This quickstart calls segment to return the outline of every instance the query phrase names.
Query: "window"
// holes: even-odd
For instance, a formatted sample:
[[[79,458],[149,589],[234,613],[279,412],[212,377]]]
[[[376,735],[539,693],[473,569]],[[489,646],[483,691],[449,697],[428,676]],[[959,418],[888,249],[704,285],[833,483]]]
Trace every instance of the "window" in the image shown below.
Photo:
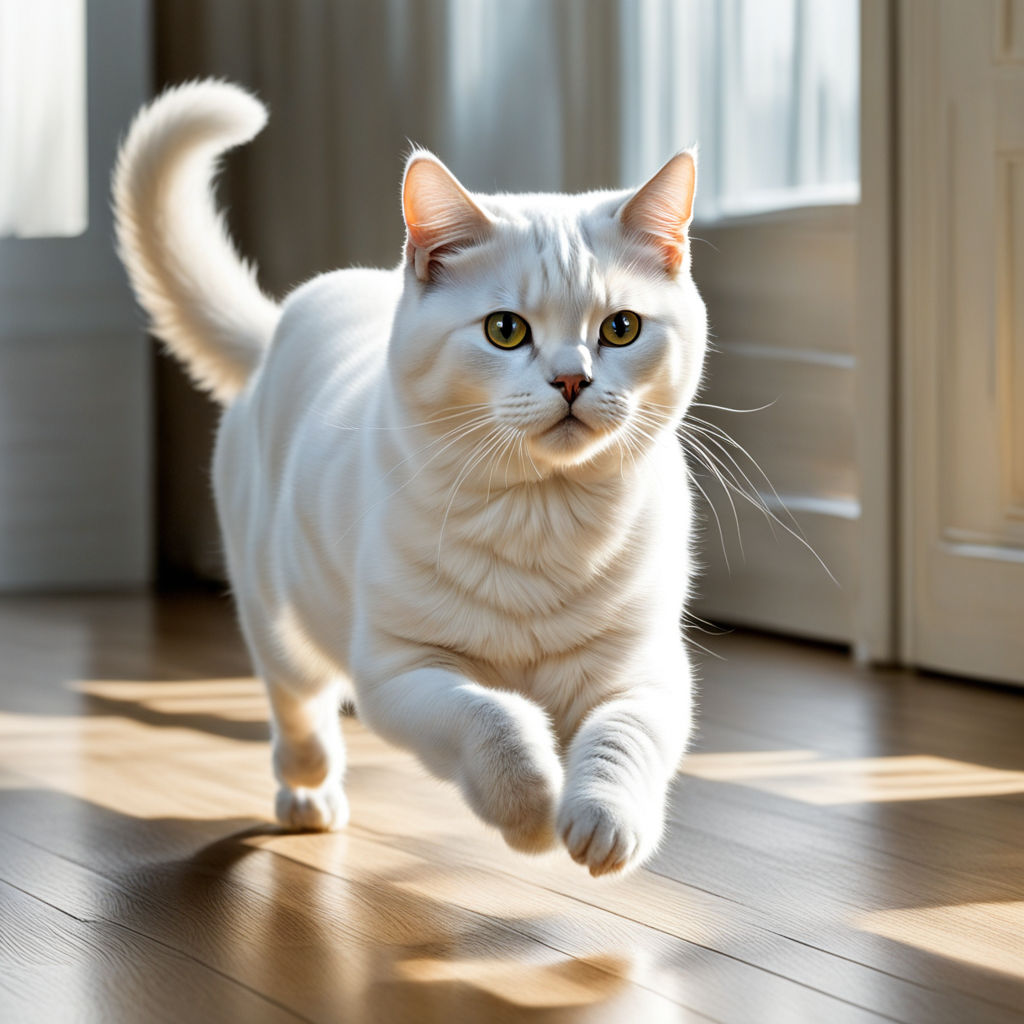
[[[80,235],[87,227],[86,119],[85,62],[85,0],[0,0],[0,235],[24,237]]]
[[[640,0],[622,8],[624,52],[645,54],[635,76],[625,75],[625,168],[630,179],[639,180],[678,149],[698,139],[705,157],[696,215],[703,221],[781,208],[858,201],[858,131],[859,3],[853,0]]]

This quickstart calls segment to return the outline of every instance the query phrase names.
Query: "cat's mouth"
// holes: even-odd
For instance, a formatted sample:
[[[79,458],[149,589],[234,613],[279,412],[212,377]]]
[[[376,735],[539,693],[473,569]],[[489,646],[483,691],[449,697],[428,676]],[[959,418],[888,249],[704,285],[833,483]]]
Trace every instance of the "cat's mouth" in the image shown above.
[[[589,431],[590,428],[570,409],[564,416],[549,427],[547,432],[558,430],[582,430]]]
[[[542,431],[540,438],[546,446],[551,446],[557,451],[565,453],[574,452],[581,447],[586,447],[592,440],[595,430],[570,409],[549,427]]]
[[[589,458],[605,446],[608,436],[607,430],[587,422],[570,408],[562,416],[549,426],[533,436],[531,446],[534,455],[542,459],[554,467],[575,465]]]

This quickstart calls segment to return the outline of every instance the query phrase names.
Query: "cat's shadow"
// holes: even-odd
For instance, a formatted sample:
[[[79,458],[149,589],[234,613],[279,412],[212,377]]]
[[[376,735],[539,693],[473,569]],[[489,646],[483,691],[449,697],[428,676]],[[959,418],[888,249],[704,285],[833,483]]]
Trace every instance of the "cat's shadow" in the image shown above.
[[[21,886],[29,892],[69,873],[67,912],[99,925],[95,939],[81,948],[90,987],[81,997],[131,990],[139,975],[167,956],[197,965],[199,991],[170,991],[153,984],[147,991],[145,1010],[165,1019],[184,1013],[192,1000],[201,998],[209,1019],[252,1019],[253,1007],[264,1008],[268,1020],[284,1009],[307,1020],[393,1022],[542,1020],[606,1003],[629,988],[630,954],[574,958],[545,943],[545,919],[476,912],[424,892],[434,875],[447,884],[475,884],[453,867],[429,863],[395,871],[346,856],[346,835],[291,837],[270,823],[239,819],[136,818],[68,794],[45,790],[0,789],[0,815],[12,824],[11,863],[20,862]],[[118,946],[122,935],[136,936],[138,951],[127,959]],[[337,859],[337,871],[316,866],[326,854]]]
[[[295,1009],[318,1020],[329,1007],[344,1021],[493,1021],[565,1019],[565,1012],[608,1002],[626,987],[632,964],[624,953],[571,958],[529,937],[544,922],[517,917],[511,924],[426,895],[414,888],[435,870],[434,864],[379,874],[361,872],[359,877],[341,877],[292,860],[286,849],[278,846],[259,872],[268,881],[267,899],[260,910],[250,909],[250,920],[261,934],[275,937],[256,952],[270,972],[281,967],[280,942],[304,953],[288,960],[291,988],[312,998]],[[259,850],[260,837],[288,835],[282,828],[261,824],[241,829],[205,845],[189,857],[165,865],[177,890],[196,890],[204,901],[238,883],[238,865]]]

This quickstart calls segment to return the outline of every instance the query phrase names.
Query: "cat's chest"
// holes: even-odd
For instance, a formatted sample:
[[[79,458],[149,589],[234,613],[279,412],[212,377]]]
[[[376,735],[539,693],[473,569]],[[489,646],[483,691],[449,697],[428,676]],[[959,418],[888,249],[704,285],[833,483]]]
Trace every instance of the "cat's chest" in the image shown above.
[[[512,613],[527,613],[527,596],[543,614],[560,600],[571,600],[607,569],[630,543],[642,515],[642,501],[623,489],[574,487],[563,483],[527,486],[506,490],[499,494],[446,507],[437,530],[432,567],[441,577]]]
[[[642,585],[642,517],[629,497],[537,489],[506,493],[488,502],[468,502],[448,510],[432,530],[427,515],[417,529],[394,529],[389,545],[393,559],[388,576],[392,584],[387,610],[393,629],[412,641],[437,645],[492,664],[530,663],[551,653],[581,645],[612,628],[619,628],[637,606],[634,591]]]

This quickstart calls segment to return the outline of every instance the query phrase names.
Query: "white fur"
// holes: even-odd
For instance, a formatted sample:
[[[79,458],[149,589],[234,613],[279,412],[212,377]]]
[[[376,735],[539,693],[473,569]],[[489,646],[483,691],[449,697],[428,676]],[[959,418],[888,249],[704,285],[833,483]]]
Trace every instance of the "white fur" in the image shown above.
[[[195,83],[170,90],[137,117],[121,150],[114,173],[113,191],[119,252],[129,269],[137,297],[152,319],[152,328],[189,369],[195,381],[224,403],[233,398],[252,374],[269,344],[279,316],[278,306],[260,292],[251,269],[236,255],[223,222],[215,210],[210,184],[223,151],[251,140],[266,123],[266,110],[252,95],[225,83]]]
[[[705,347],[705,310],[689,275],[688,253],[669,271],[658,247],[618,218],[631,193],[463,197],[485,216],[467,215],[485,237],[424,255],[426,228],[410,231],[405,262],[394,271],[346,270],[323,275],[289,295],[265,352],[262,339],[276,315],[241,265],[212,210],[207,179],[215,154],[258,128],[252,99],[225,83],[196,83],[164,95],[137,118],[120,160],[115,194],[123,258],[156,329],[216,394],[233,400],[223,417],[215,459],[215,489],[230,571],[244,633],[271,696],[280,819],[299,828],[330,828],[348,817],[341,786],[344,753],[335,710],[342,695],[354,696],[361,718],[382,736],[417,753],[429,770],[458,784],[473,810],[518,849],[541,851],[561,838],[572,856],[597,874],[633,867],[652,852],[662,831],[667,788],[689,738],[692,679],[679,625],[688,582],[690,502],[676,428],[698,385]],[[488,343],[481,326],[489,313],[504,308],[522,314],[532,325],[533,345],[507,352]],[[624,349],[597,346],[599,323],[620,308],[640,313],[642,336]],[[563,420],[567,405],[553,378],[582,371],[594,377],[572,407],[586,426]],[[406,216],[418,198],[407,181]]]

